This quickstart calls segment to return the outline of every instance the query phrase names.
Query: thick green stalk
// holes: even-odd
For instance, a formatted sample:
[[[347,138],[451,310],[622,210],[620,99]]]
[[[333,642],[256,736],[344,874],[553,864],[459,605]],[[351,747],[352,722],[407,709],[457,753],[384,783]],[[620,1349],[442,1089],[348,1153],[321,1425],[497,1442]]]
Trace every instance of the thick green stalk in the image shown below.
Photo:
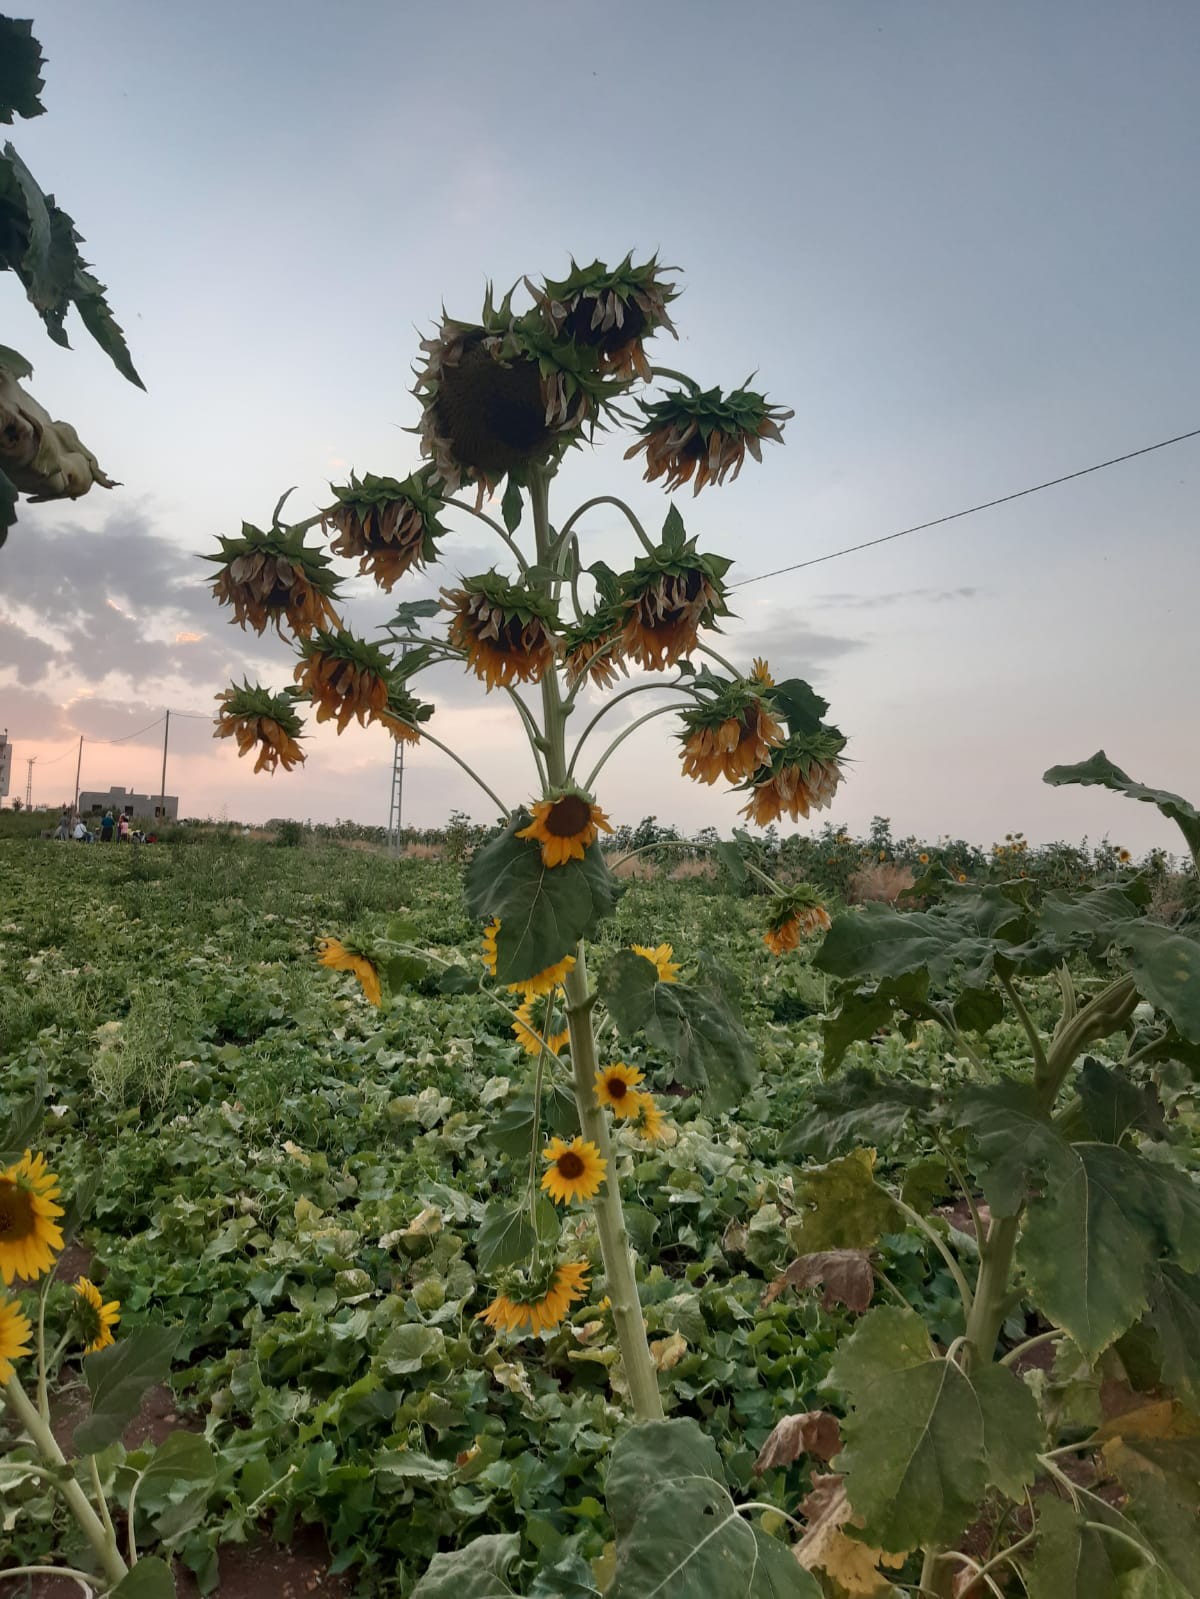
[[[108,1579],[114,1586],[127,1575],[128,1567],[80,1485],[68,1469],[55,1479],[83,1534],[94,1551]],[[68,1464],[49,1427],[14,1375],[2,1390],[4,1399],[47,1464],[52,1467],[67,1468]]]
[[[565,982],[575,1098],[583,1136],[595,1144],[606,1164],[607,1177],[593,1205],[616,1332],[633,1411],[638,1420],[661,1419],[663,1414],[655,1370],[650,1354],[616,1174],[616,1168],[606,1115],[595,1099],[594,1085],[598,1064],[584,949],[581,943],[576,949],[576,963]],[[556,671],[550,670],[542,678],[543,728],[547,774],[551,785],[559,786],[567,781],[565,725],[569,707],[564,705]],[[531,476],[530,493],[539,565],[545,563],[551,543],[547,479],[539,473]]]
[[[583,1136],[595,1144],[606,1164],[607,1177],[593,1205],[604,1264],[607,1288],[633,1411],[638,1420],[662,1419],[663,1413],[655,1369],[650,1355],[625,1223],[607,1117],[595,1098],[594,1086],[598,1065],[583,945],[576,951],[576,964],[566,981],[574,1090]]]

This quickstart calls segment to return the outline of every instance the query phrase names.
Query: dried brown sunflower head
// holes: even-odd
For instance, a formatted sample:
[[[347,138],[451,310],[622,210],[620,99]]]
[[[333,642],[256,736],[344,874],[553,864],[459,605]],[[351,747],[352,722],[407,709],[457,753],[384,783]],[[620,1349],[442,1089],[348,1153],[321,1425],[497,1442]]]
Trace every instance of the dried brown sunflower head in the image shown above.
[[[574,624],[563,629],[564,663],[570,688],[586,673],[594,685],[607,689],[617,681],[619,673],[627,675],[628,670],[622,657],[622,614],[618,606],[602,604]]]
[[[453,613],[448,630],[450,642],[465,654],[469,668],[491,689],[519,682],[538,682],[553,666],[557,651],[553,610],[544,598],[492,572],[464,580],[462,588],[441,591],[445,607]]]
[[[298,743],[303,725],[296,711],[294,696],[289,692],[274,694],[259,685],[250,686],[245,680],[241,687],[232,685],[216,696],[220,706],[216,719],[214,737],[235,737],[240,757],[258,748],[258,755],[254,769],[256,773],[264,768],[273,773],[280,764],[287,772],[306,758]]]
[[[785,814],[796,820],[828,806],[842,778],[841,757],[847,742],[841,731],[823,720],[829,704],[800,679],[790,679],[762,688],[767,703],[787,722],[788,737],[771,749],[768,759],[739,786],[750,795],[741,812],[757,825],[765,827]]]
[[[431,460],[433,477],[451,493],[468,481],[477,484],[480,501],[507,475],[558,458],[571,443],[578,442],[585,423],[596,421],[603,404],[627,385],[601,373],[596,352],[554,336],[536,311],[517,319],[511,311],[511,294],[496,308],[489,292],[480,323],[468,324],[444,317],[437,334],[421,343],[425,358],[413,390],[424,409],[418,430],[422,453]]]
[[[211,585],[218,602],[232,606],[235,620],[244,628],[248,625],[261,635],[272,623],[282,638],[284,620],[298,638],[306,638],[316,630],[338,625],[339,619],[332,603],[336,596],[336,585],[328,557],[318,550],[304,546],[304,528],[277,527],[266,532],[244,522],[240,538],[220,538],[221,554],[202,558],[218,563],[220,570]]]
[[[715,628],[717,617],[728,615],[724,577],[731,563],[727,558],[697,552],[695,539],[686,540],[681,516],[672,505],[664,524],[663,541],[654,552],[637,559],[632,570],[620,579],[623,648],[628,657],[648,669],[659,670],[687,656],[695,648],[701,627]]]
[[[785,739],[785,729],[768,701],[764,685],[756,679],[721,679],[706,669],[695,677],[692,685],[699,699],[680,714],[683,725],[681,757],[685,776],[710,785],[722,778],[734,784],[744,781],[770,758],[771,750]]]
[[[441,502],[433,490],[429,468],[401,480],[367,474],[360,480],[352,474],[348,486],[330,485],[337,502],[324,513],[324,522],[338,533],[329,545],[335,554],[358,560],[360,573],[369,574],[382,589],[389,592],[399,577],[436,559],[436,543],[447,531],[436,515]]]
[[[798,947],[802,938],[830,928],[831,920],[816,890],[807,884],[801,884],[778,896],[771,903],[762,940],[772,953],[779,956]]]
[[[300,645],[301,659],[294,674],[300,689],[317,708],[317,722],[336,718],[339,735],[355,717],[362,727],[387,713],[393,676],[392,662],[380,647],[357,638],[345,630],[318,632]]]
[[[658,401],[639,401],[645,418],[639,440],[625,451],[626,459],[645,451],[647,482],[663,478],[666,491],[673,492],[694,479],[694,494],[709,483],[722,484],[732,469],[732,479],[738,477],[747,449],[756,461],[761,461],[761,439],[782,442],[782,424],[795,413],[769,404],[765,396],[744,387],[724,394],[717,387],[704,393],[677,391]]]
[[[662,328],[677,337],[666,307],[678,294],[674,284],[662,281],[660,267],[656,257],[634,266],[631,253],[614,269],[597,260],[587,267],[579,267],[572,259],[570,275],[562,280],[545,279],[540,289],[526,278],[525,282],[555,337],[566,337],[597,352],[601,368],[625,378],[651,381],[651,371],[645,355],[644,341]]]

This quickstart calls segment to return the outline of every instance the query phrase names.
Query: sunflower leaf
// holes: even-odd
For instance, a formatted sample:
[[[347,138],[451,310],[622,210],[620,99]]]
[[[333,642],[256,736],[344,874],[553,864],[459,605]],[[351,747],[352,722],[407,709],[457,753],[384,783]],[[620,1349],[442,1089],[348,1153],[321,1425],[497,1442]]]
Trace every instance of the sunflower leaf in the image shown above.
[[[1142,921],[1118,933],[1116,940],[1128,959],[1131,974],[1140,993],[1167,1014],[1184,1039],[1192,1043],[1200,1043],[1200,941],[1152,922]]]
[[[805,1156],[827,1160],[854,1143],[884,1146],[894,1144],[911,1121],[925,1124],[933,1118],[933,1096],[930,1088],[895,1077],[879,1078],[873,1071],[854,1066],[830,1084],[814,1083],[808,1094],[810,1107],[781,1140],[780,1154],[785,1160]]]
[[[174,1599],[176,1588],[170,1568],[160,1556],[142,1556],[111,1591],[111,1599]]]
[[[1178,1266],[1160,1261],[1152,1271],[1149,1282],[1149,1310],[1147,1318],[1157,1334],[1164,1376],[1174,1390],[1194,1408],[1200,1409],[1200,1276],[1182,1271]]]
[[[11,124],[15,115],[28,119],[44,114],[45,108],[39,97],[44,86],[41,69],[45,63],[39,42],[33,34],[31,21],[0,16],[0,123]]]
[[[97,1453],[117,1441],[136,1415],[146,1390],[167,1378],[180,1336],[179,1329],[148,1325],[139,1328],[107,1347],[87,1356],[84,1361],[84,1372],[92,1399],[90,1413],[74,1432],[74,1445],[82,1455]]]
[[[1087,1525],[1084,1517],[1064,1501],[1045,1495],[1039,1502],[1036,1545],[1031,1560],[1021,1569],[1029,1599],[1115,1599],[1124,1590],[1119,1575],[1138,1563],[1119,1544]]]
[[[507,1580],[506,1573],[519,1554],[520,1540],[518,1533],[487,1534],[474,1538],[465,1548],[449,1553],[436,1554],[412,1594],[412,1599],[516,1599],[517,1591]]]
[[[33,1094],[17,1103],[4,1122],[0,1124],[0,1162],[6,1164],[20,1159],[26,1149],[35,1142],[35,1134],[43,1127],[45,1100],[44,1089],[40,1086]]]
[[[834,1250],[871,1248],[884,1233],[902,1231],[904,1224],[902,1214],[886,1191],[874,1180],[874,1150],[858,1149],[823,1166],[806,1169],[798,1174],[796,1182],[797,1215],[788,1225],[788,1237],[799,1256]]]
[[[1098,785],[1130,798],[1155,805],[1164,816],[1176,822],[1183,833],[1192,856],[1200,860],[1200,810],[1180,796],[1169,791],[1153,789],[1132,779],[1100,750],[1084,763],[1052,767],[1044,773],[1043,781],[1053,786],[1078,784],[1084,786]]]
[[[510,472],[501,505],[503,520],[508,533],[514,533],[520,524],[523,512],[523,501],[520,486]]]

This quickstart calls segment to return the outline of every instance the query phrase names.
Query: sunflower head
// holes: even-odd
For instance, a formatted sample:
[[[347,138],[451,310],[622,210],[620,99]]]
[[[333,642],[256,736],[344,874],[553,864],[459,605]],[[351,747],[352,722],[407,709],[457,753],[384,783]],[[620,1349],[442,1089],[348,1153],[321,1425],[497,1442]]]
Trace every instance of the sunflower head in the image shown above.
[[[653,947],[634,944],[630,946],[633,952],[648,961],[656,970],[658,982],[673,983],[677,981],[681,963],[674,961],[673,946],[669,943],[661,943]]]
[[[489,1305],[475,1316],[494,1330],[518,1335],[550,1333],[564,1319],[573,1304],[585,1298],[589,1277],[588,1266],[583,1262],[550,1260],[508,1270],[498,1280],[496,1293]]]
[[[5,1385],[14,1375],[13,1361],[31,1353],[30,1339],[32,1334],[31,1323],[22,1311],[18,1301],[0,1297],[0,1386]]]
[[[518,1008],[512,1030],[522,1049],[531,1056],[538,1056],[544,1048],[557,1057],[569,1042],[569,1028],[555,1026],[564,1019],[563,1010],[554,1008],[551,995],[536,996],[531,994],[526,997]]]
[[[558,1137],[553,1137],[541,1155],[547,1167],[542,1177],[541,1187],[557,1203],[567,1203],[577,1199],[590,1200],[597,1194],[605,1178],[607,1163],[594,1143],[576,1135],[569,1143]]]
[[[763,940],[769,950],[778,957],[797,948],[802,938],[829,929],[832,922],[817,893],[810,885],[800,884],[774,899],[769,910]]]
[[[240,688],[233,684],[216,696],[220,707],[215,720],[214,737],[235,737],[240,757],[256,749],[258,753],[254,769],[256,773],[266,768],[272,774],[281,764],[286,772],[305,761],[305,755],[299,746],[303,725],[296,711],[294,695],[288,691],[276,695],[260,685],[251,686],[245,680]]]
[[[754,680],[767,688],[775,687],[775,680],[770,671],[767,661],[761,657],[755,657],[753,662],[751,675]]]
[[[600,831],[611,832],[612,828],[604,812],[583,792],[572,787],[565,787],[530,805],[531,820],[527,826],[517,831],[515,837],[536,840],[540,845],[543,864],[550,869],[576,859],[583,860],[587,849],[597,840]]]
[[[324,522],[337,532],[329,547],[338,555],[358,560],[360,573],[369,574],[382,589],[389,592],[400,577],[436,559],[438,541],[447,531],[437,517],[440,501],[433,491],[430,471],[426,469],[400,481],[367,473],[361,480],[352,474],[348,486],[330,485],[337,502],[324,513]]]
[[[104,1302],[99,1290],[87,1277],[80,1277],[74,1285],[75,1301],[73,1307],[74,1327],[87,1355],[114,1343],[113,1329],[119,1322],[120,1301]]]
[[[605,689],[617,683],[618,673],[627,675],[628,670],[622,655],[623,614],[618,606],[603,604],[573,625],[562,628],[562,637],[565,668],[569,687],[574,688],[579,679],[587,674],[595,686]]]
[[[489,690],[522,682],[539,682],[552,667],[556,656],[555,615],[546,599],[494,572],[463,580],[462,588],[441,591],[445,608],[452,613],[448,631],[451,644],[465,654],[468,666]]]
[[[300,644],[301,659],[294,673],[300,690],[315,705],[318,722],[336,718],[339,736],[355,717],[363,727],[388,711],[394,667],[392,662],[380,647],[358,638],[343,628],[335,632],[319,631]]]
[[[284,620],[298,638],[307,638],[317,629],[337,626],[339,620],[332,603],[337,597],[334,575],[329,571],[330,559],[317,549],[304,546],[304,528],[275,527],[265,532],[244,522],[240,538],[219,538],[220,555],[204,557],[221,567],[211,585],[218,602],[232,606],[234,618],[243,628],[250,626],[260,635],[272,623],[282,638]]]
[[[634,1097],[636,1102],[631,1123],[634,1132],[645,1141],[653,1143],[663,1142],[675,1136],[675,1131],[650,1093],[640,1090]]]
[[[63,1246],[63,1237],[55,1218],[63,1216],[63,1207],[56,1202],[60,1194],[58,1178],[48,1171],[44,1155],[34,1155],[27,1148],[20,1160],[0,1170],[0,1275],[7,1286],[19,1277],[27,1281],[36,1280],[52,1267],[55,1255]]]
[[[660,401],[639,401],[645,420],[641,428],[641,439],[626,451],[626,458],[645,451],[647,482],[663,478],[666,491],[673,492],[694,479],[694,494],[708,483],[722,484],[732,468],[732,480],[738,477],[747,449],[756,461],[761,461],[761,440],[783,441],[781,425],[795,413],[769,404],[765,396],[744,387],[724,394],[718,387],[704,393],[673,392]]]
[[[709,785],[722,778],[731,783],[741,783],[769,759],[773,748],[784,741],[785,732],[767,697],[766,686],[757,679],[723,679],[705,669],[692,680],[698,699],[680,714],[683,726],[681,758],[685,775]]]
[[[622,644],[626,655],[649,670],[661,670],[689,654],[695,648],[701,627],[717,627],[717,618],[728,615],[724,577],[732,562],[721,556],[698,553],[695,539],[686,539],[682,518],[672,505],[664,525],[663,540],[653,553],[639,557],[631,571],[619,578],[620,606],[623,619]]]
[[[771,752],[770,759],[740,787],[750,795],[742,811],[756,826],[765,827],[787,814],[793,820],[808,816],[811,810],[827,809],[841,781],[842,775],[839,757],[847,741],[833,728],[814,733],[793,735]]]
[[[526,280],[526,284],[553,334],[597,351],[601,368],[626,378],[638,377],[649,383],[651,376],[643,342],[662,328],[677,337],[666,307],[679,293],[673,284],[662,281],[660,267],[655,256],[638,266],[632,262],[632,251],[614,270],[598,260],[581,269],[572,259],[570,274],[563,280],[545,279],[540,288]]]
[[[555,336],[537,309],[520,318],[513,316],[510,293],[497,308],[489,289],[480,322],[471,324],[444,317],[438,331],[421,345],[426,360],[418,372],[414,391],[423,408],[419,431],[422,453],[431,460],[433,478],[451,493],[468,481],[477,484],[480,500],[509,473],[519,474],[529,466],[558,459],[570,443],[577,442],[584,425],[623,384],[601,373],[597,353]]]
[[[328,938],[321,941],[318,956],[319,964],[332,970],[352,973],[357,979],[367,1000],[377,1008],[382,1005],[382,990],[379,970],[370,952],[361,944],[349,938],[341,939]]]
[[[641,1097],[637,1091],[637,1085],[643,1081],[643,1074],[640,1070],[618,1062],[599,1070],[595,1075],[594,1090],[598,1104],[608,1107],[617,1119],[626,1119],[639,1114]]]

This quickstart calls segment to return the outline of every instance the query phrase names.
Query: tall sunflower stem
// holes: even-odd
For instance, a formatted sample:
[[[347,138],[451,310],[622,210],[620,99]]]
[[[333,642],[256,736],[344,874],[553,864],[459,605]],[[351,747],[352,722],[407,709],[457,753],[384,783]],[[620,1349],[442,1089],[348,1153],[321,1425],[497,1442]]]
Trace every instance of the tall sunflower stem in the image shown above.
[[[45,1325],[45,1311],[49,1288],[54,1276],[53,1268],[43,1279],[39,1286],[37,1306],[36,1354],[37,1376],[37,1404],[39,1414],[44,1422],[49,1422],[48,1375],[48,1364],[46,1356]]]
[[[3,1388],[3,1399],[41,1455],[47,1466],[65,1468],[56,1482],[84,1536],[92,1548],[109,1582],[115,1586],[128,1574],[128,1568],[117,1547],[81,1486],[69,1470],[68,1463],[48,1426],[14,1374]]]
[[[606,1165],[606,1179],[593,1205],[610,1302],[632,1409],[637,1420],[662,1420],[663,1412],[655,1367],[651,1359],[617,1177],[607,1115],[596,1099],[594,1087],[598,1064],[589,998],[584,948],[577,946],[575,966],[566,979],[574,1090],[583,1136],[595,1145]]]
[[[606,1113],[597,1101],[594,1088],[598,1068],[593,1016],[593,998],[589,993],[585,954],[582,942],[576,948],[576,964],[564,979],[575,1098],[583,1136],[594,1144],[606,1163],[607,1178],[593,1204],[608,1292],[631,1405],[637,1420],[661,1419],[663,1414],[656,1373],[650,1353],[616,1174],[615,1161]],[[563,702],[557,671],[551,669],[542,677],[543,729],[547,742],[546,761],[550,783],[558,787],[566,783],[565,723],[569,708]],[[547,476],[539,471],[530,475],[529,491],[534,523],[538,564],[546,567],[551,547]]]

